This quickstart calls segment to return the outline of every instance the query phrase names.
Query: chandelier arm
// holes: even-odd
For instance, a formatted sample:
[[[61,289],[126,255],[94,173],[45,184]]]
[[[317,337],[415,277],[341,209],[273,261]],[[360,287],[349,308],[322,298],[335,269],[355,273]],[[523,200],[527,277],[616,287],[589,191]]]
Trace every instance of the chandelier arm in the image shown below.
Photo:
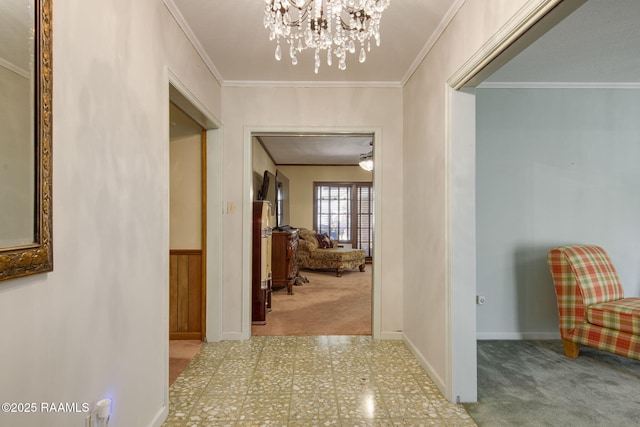
[[[362,28],[358,29],[359,28],[351,27],[348,23],[344,21],[344,18],[340,17],[341,25],[341,26],[344,30],[351,31],[356,31],[363,32],[365,31],[365,27],[364,23],[368,23],[369,22],[371,17],[368,14],[365,19],[366,20],[362,20],[363,24]]]
[[[282,24],[292,27],[300,27],[307,18],[309,14],[309,5],[315,0],[305,0],[303,4],[299,6],[295,0],[288,0],[289,4],[300,12],[299,18],[294,21],[290,20],[289,8],[282,7],[279,9],[274,9],[275,2],[272,0],[271,5],[271,11],[273,15],[279,10],[283,18]]]
[[[284,19],[284,15],[283,18],[283,24],[288,26],[291,27],[301,27],[303,22],[307,19],[309,12],[308,10],[303,10],[305,11],[301,11],[301,14],[298,20],[292,21],[290,19],[288,14],[286,15],[288,19]]]
[[[298,6],[297,1],[295,0],[289,0],[289,3],[295,8],[299,10],[308,9],[310,5],[314,0],[305,0],[302,5]]]

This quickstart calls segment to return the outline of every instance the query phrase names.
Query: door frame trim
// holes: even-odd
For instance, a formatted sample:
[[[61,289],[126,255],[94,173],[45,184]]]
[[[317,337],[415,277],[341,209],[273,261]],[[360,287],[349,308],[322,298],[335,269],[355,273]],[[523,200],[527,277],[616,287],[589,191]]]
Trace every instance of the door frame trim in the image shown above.
[[[243,207],[242,218],[243,228],[242,263],[243,267],[242,282],[242,328],[241,339],[249,339],[251,335],[251,250],[252,246],[251,237],[253,189],[252,187],[253,155],[252,138],[254,134],[275,133],[288,133],[305,134],[309,133],[334,134],[363,133],[372,134],[374,139],[373,151],[374,155],[373,191],[374,197],[374,225],[373,248],[372,277],[372,337],[376,339],[385,338],[381,332],[381,250],[383,243],[381,220],[383,165],[382,153],[383,137],[382,127],[313,127],[297,126],[293,127],[281,126],[245,126],[243,130]]]
[[[203,299],[205,307],[203,314],[203,339],[207,342],[214,342],[222,340],[223,330],[223,230],[222,200],[223,188],[222,182],[223,156],[222,126],[220,122],[208,109],[187,87],[171,69],[167,68],[169,92],[169,101],[174,103],[204,128],[203,137],[203,147],[203,239],[203,281]]]

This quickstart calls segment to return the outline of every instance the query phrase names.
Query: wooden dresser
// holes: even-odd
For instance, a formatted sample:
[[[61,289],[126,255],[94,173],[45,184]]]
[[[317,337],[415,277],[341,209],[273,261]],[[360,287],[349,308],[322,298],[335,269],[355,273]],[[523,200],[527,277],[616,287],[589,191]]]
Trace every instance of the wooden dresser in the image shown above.
[[[293,286],[298,274],[298,260],[297,255],[299,234],[297,229],[291,229],[287,230],[273,231],[272,236],[272,286],[275,288],[286,286],[288,295],[293,295]]]

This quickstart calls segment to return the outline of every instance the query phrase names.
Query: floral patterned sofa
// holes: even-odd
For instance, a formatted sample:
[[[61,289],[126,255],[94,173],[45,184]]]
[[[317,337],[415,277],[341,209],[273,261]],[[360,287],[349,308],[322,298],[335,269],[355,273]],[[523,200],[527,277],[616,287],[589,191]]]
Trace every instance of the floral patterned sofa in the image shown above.
[[[640,297],[624,298],[623,289],[619,281],[616,271],[607,254],[601,247],[592,245],[574,245],[555,248],[548,253],[548,261],[553,279],[557,297],[560,329],[566,355],[570,358],[578,358],[580,345],[585,345],[640,360]]]
[[[299,233],[298,256],[298,265],[300,268],[317,269],[335,269],[338,277],[342,276],[344,270],[359,268],[361,272],[365,272],[365,260],[366,254],[364,250],[358,249],[347,249],[337,247],[337,242],[331,240],[325,235],[319,235],[313,230],[300,228]]]

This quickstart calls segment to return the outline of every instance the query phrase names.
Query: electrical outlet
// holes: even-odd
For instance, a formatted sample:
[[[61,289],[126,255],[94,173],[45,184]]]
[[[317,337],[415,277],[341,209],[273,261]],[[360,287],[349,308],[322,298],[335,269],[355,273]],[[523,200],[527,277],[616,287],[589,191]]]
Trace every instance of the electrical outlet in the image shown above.
[[[476,297],[476,302],[478,305],[482,305],[485,304],[486,300],[485,296],[479,295],[477,296]]]

